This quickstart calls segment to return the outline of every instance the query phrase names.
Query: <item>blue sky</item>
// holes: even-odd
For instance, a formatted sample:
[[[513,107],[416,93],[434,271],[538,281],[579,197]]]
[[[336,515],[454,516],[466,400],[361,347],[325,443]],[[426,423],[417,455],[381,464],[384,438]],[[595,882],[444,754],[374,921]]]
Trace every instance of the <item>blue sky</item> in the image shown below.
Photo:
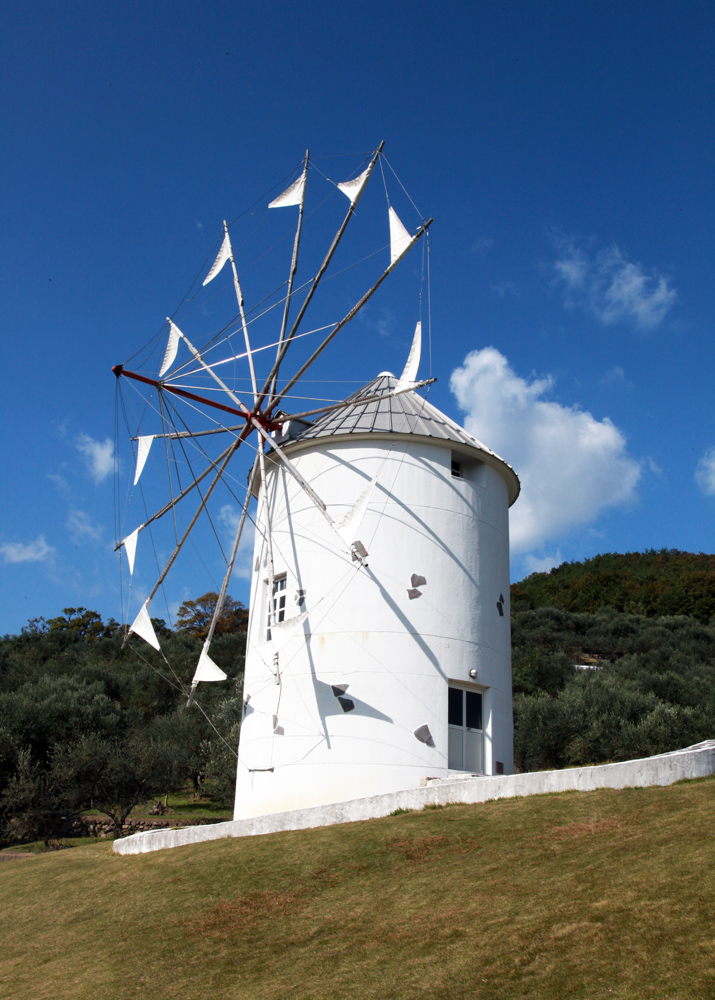
[[[341,181],[379,141],[422,215],[431,217],[432,401],[513,464],[525,487],[512,512],[512,576],[601,552],[667,547],[712,552],[715,484],[713,289],[713,6],[701,2],[377,3],[305,3],[24,4],[6,12],[2,43],[3,393],[0,632],[17,632],[28,618],[79,605],[121,617],[114,518],[115,379],[111,372],[160,331],[213,250],[224,218],[234,219],[295,169],[308,146],[322,172]],[[325,360],[320,377],[367,381],[383,369],[402,370],[414,326],[421,257],[383,287]],[[229,286],[181,327],[196,338],[232,315]],[[181,600],[214,587],[216,566],[202,574],[187,566],[167,597],[167,616]],[[374,176],[355,230],[357,247],[385,209],[381,178]],[[317,312],[328,320],[348,301],[350,285],[334,282]],[[401,214],[413,211],[389,175],[389,192]],[[137,594],[151,586],[151,567],[137,568]],[[330,184],[311,171],[311,198]],[[370,274],[356,271],[355,299]],[[241,575],[230,590],[247,599]],[[317,248],[329,230],[316,227]],[[125,480],[131,462],[119,456]]]

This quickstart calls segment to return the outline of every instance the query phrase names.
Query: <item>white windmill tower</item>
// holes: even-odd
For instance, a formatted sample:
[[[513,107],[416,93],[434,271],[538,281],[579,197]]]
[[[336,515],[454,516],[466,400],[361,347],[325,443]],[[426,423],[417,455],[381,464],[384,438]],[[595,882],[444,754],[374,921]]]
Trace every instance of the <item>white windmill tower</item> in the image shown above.
[[[510,466],[414,391],[433,380],[416,381],[422,344],[419,321],[407,365],[399,379],[385,372],[344,401],[290,416],[281,410],[296,383],[426,231],[431,219],[410,235],[390,206],[390,263],[370,289],[329,333],[290,379],[279,387],[280,367],[380,156],[381,145],[359,177],[338,186],[351,204],[290,328],[288,318],[297,264],[309,161],[307,155],[300,178],[268,207],[299,206],[299,216],[279,335],[274,363],[259,389],[240,280],[227,225],[219,254],[204,283],[212,280],[230,259],[246,352],[213,362],[170,321],[169,345],[157,380],[117,366],[115,373],[157,388],[160,402],[189,400],[239,416],[240,424],[198,431],[176,429],[138,437],[136,484],[154,437],[170,442],[224,432],[231,440],[186,487],[122,541],[133,570],[138,533],[174,509],[198,484],[201,502],[129,630],[160,650],[149,614],[150,603],[227,472],[232,457],[255,429],[259,442],[221,592],[192,684],[189,704],[200,682],[225,678],[208,655],[253,497],[258,499],[235,814],[242,818],[420,786],[425,779],[460,773],[510,773],[513,763],[510,666],[508,509],[519,493],[518,479]],[[219,371],[240,356],[248,362],[253,400],[245,400]],[[191,391],[199,374],[222,392],[225,403]],[[173,368],[180,342],[187,346],[192,365]]]

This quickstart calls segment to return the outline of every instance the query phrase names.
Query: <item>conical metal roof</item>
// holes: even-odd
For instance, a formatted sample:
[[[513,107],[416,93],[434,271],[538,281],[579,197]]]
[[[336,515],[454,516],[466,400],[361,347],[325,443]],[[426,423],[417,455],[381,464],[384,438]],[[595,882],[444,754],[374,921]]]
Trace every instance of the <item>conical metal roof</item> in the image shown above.
[[[514,502],[520,490],[519,480],[511,467],[498,455],[414,391],[408,391],[393,395],[399,380],[389,372],[382,374],[350,396],[340,408],[329,411],[306,426],[292,428],[290,448],[318,439],[370,434],[389,435],[407,435],[450,442],[467,449],[480,452],[480,458],[500,471],[508,483],[510,504]]]

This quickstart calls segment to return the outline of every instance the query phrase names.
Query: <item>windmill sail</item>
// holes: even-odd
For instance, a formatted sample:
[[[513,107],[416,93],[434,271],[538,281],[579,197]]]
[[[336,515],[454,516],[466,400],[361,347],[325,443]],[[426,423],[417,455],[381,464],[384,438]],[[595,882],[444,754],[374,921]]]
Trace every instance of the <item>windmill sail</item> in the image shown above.
[[[145,435],[138,438],[137,454],[136,471],[135,469],[134,485],[137,485],[148,456],[155,435]]]
[[[305,189],[305,171],[303,174],[275,199],[269,203],[268,208],[272,208],[298,206],[302,203]]]
[[[336,530],[345,543],[350,547],[355,540],[355,536],[359,527],[371,498],[377,479],[377,475],[375,475],[360,496],[354,505],[341,521],[336,524]]]
[[[208,655],[208,651],[209,641],[207,640],[203,645],[198,664],[192,682],[192,687],[201,682],[219,682],[227,679],[227,675],[214,662]]]
[[[411,347],[405,367],[399,379],[395,389],[395,393],[408,390],[415,387],[421,356],[421,321],[417,321],[416,328]]]
[[[389,210],[390,240],[391,260],[391,265],[397,261],[408,248],[412,240],[409,233],[400,220],[394,209],[390,205]]]
[[[337,186],[340,191],[347,196],[353,205],[359,201],[364,187],[370,172],[370,166],[365,171],[355,178],[338,184]]]
[[[170,328],[169,337],[165,354],[159,374],[160,379],[165,374],[172,365],[175,359],[178,349],[180,332],[173,322],[169,318]]]
[[[149,599],[143,605],[130,628],[130,632],[135,634],[142,638],[151,646],[158,651],[160,650],[160,645],[154,630],[148,611]]]
[[[228,232],[226,232],[219,252],[208,274],[202,284],[206,285],[217,276],[231,255],[231,246]]]
[[[140,529],[136,528],[130,535],[123,539],[122,545],[124,546],[129,565],[130,574],[133,574],[136,550],[138,534]]]

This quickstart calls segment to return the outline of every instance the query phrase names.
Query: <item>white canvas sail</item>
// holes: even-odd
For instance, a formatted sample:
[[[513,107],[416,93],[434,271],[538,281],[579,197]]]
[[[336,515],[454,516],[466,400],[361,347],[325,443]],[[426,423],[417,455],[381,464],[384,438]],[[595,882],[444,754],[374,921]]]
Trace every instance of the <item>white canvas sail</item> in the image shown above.
[[[142,638],[150,645],[158,651],[161,649],[148,612],[149,599],[143,605],[130,628],[130,632],[135,634]]]
[[[280,622],[271,623],[271,640],[274,651],[278,652],[286,645],[288,641],[299,633],[300,628],[308,616],[308,612],[303,612],[293,617]]]
[[[421,357],[421,321],[417,321],[416,328],[411,347],[405,367],[401,375],[395,388],[395,394],[413,388],[415,383]]]
[[[167,346],[162,366],[159,373],[160,379],[172,365],[175,359],[178,349],[179,340],[180,336],[180,332],[173,322],[169,318],[170,328]]]
[[[351,546],[354,541],[361,522],[371,498],[377,479],[377,475],[375,475],[360,496],[354,505],[341,521],[336,524],[336,530],[347,546]]]
[[[398,217],[394,209],[390,205],[389,212],[390,238],[391,260],[391,265],[395,263],[405,251],[408,247],[411,241],[410,235]]]
[[[122,544],[126,553],[129,566],[130,575],[133,574],[137,542],[138,534],[140,529],[136,528],[130,535],[123,539]]]
[[[227,231],[218,254],[208,274],[202,283],[204,287],[220,272],[224,265],[231,255],[231,244]]]
[[[148,456],[155,435],[147,435],[138,437],[137,450],[137,460],[134,481],[134,485],[137,485]]]
[[[338,184],[337,186],[340,191],[347,196],[353,205],[358,201],[362,193],[362,191],[367,180],[370,168],[368,168],[356,178]]]
[[[209,643],[207,639],[203,646],[193,679],[192,684],[193,688],[200,682],[217,682],[226,680],[227,676],[214,662],[208,655],[208,649]]]
[[[268,204],[268,208],[286,207],[300,205],[303,201],[306,177],[304,172],[301,176],[276,198]]]

